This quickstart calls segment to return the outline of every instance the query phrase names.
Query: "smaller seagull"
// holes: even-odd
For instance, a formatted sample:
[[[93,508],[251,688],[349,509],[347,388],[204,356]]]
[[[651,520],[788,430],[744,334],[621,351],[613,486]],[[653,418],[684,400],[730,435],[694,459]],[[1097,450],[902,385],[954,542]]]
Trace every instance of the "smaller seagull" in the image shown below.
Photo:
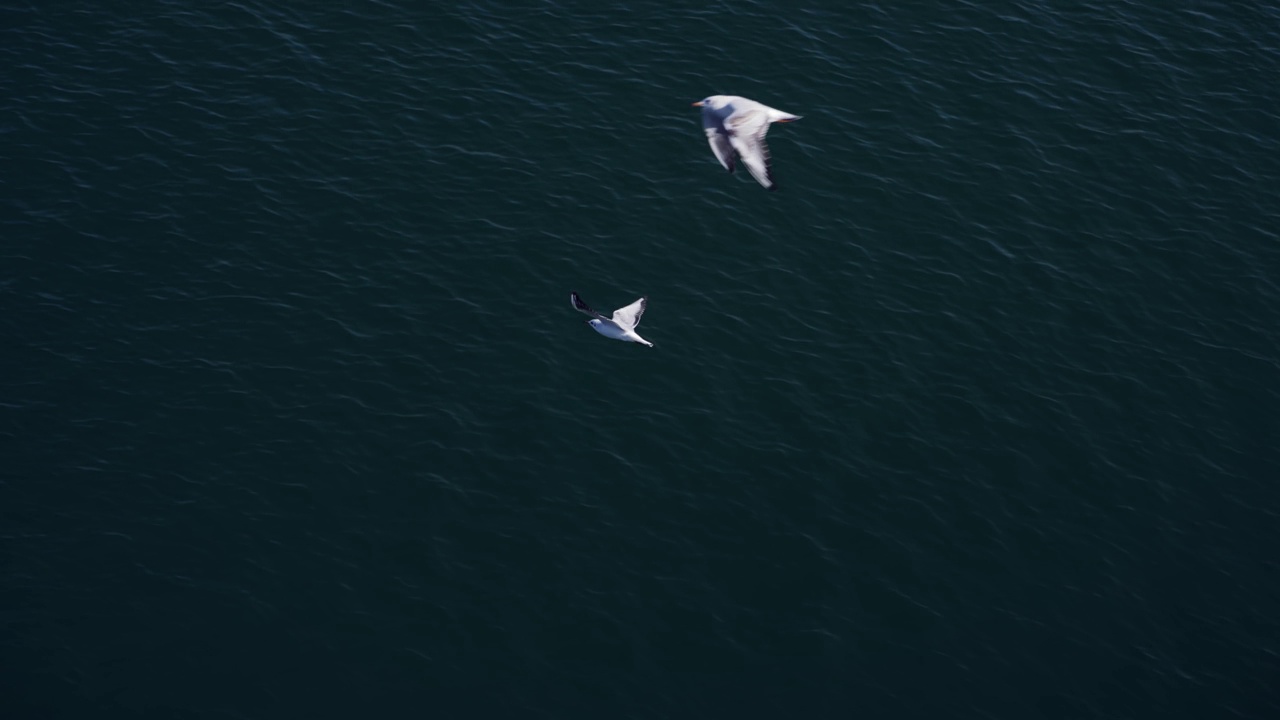
[[[727,95],[713,95],[691,105],[702,108],[702,122],[710,145],[720,163],[732,174],[735,167],[735,152],[758,182],[768,190],[776,189],[770,165],[770,154],[764,139],[771,123],[795,121],[802,118],[742,97]]]
[[[623,341],[640,343],[648,347],[654,347],[652,343],[639,336],[633,329],[638,325],[647,305],[647,297],[643,297],[629,305],[615,310],[611,319],[606,318],[589,307],[576,292],[571,292],[571,301],[574,308],[592,317],[587,323],[597,332],[606,337]]]

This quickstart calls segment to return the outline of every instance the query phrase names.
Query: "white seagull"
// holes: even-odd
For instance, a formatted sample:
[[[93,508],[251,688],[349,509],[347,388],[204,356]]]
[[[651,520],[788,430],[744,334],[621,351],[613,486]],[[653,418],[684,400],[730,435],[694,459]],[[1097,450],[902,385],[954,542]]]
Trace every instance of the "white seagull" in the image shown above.
[[[722,165],[732,174],[735,167],[735,152],[756,180],[768,190],[776,189],[769,162],[770,157],[765,137],[771,123],[795,121],[802,118],[743,97],[728,95],[712,95],[691,105],[702,108],[702,122],[711,148]]]
[[[654,347],[652,343],[639,336],[633,329],[638,325],[647,305],[647,297],[643,297],[629,305],[615,310],[611,319],[605,318],[587,305],[576,292],[571,292],[571,301],[574,308],[592,317],[588,322],[596,332],[609,338],[642,344],[648,347]]]

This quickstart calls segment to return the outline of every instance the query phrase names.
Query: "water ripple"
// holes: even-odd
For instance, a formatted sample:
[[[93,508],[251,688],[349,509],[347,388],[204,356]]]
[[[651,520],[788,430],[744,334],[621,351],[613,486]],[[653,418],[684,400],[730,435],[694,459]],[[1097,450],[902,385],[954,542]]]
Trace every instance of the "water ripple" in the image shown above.
[[[719,693],[705,667],[742,679],[756,708],[892,708],[927,681],[938,709],[1017,718],[1055,706],[1063,717],[1240,697],[1240,715],[1266,716],[1274,587],[1256,549],[1274,544],[1276,308],[1276,110],[1266,103],[1279,62],[1274,9],[1215,2],[1158,11],[1138,3],[803,6],[716,2],[684,10],[647,0],[620,7],[469,2],[445,9],[378,2],[331,8],[240,2],[216,8],[167,1],[143,16],[90,6],[7,10],[0,82],[4,294],[16,311],[0,322],[12,341],[0,405],[13,468],[1,485],[15,559],[4,575],[15,649],[34,678],[70,678],[44,697],[141,697],[189,708],[204,676],[246,689],[290,666],[323,682],[339,666],[377,696],[413,697],[486,674],[514,678],[509,695],[530,708],[552,708],[534,678],[658,718]],[[769,133],[779,193],[717,166],[688,103],[711,92],[741,93],[806,116]],[[567,305],[571,288],[606,308],[649,294],[645,348],[603,341]],[[254,698],[235,690],[210,704],[239,714]],[[285,678],[271,696],[305,699]]]

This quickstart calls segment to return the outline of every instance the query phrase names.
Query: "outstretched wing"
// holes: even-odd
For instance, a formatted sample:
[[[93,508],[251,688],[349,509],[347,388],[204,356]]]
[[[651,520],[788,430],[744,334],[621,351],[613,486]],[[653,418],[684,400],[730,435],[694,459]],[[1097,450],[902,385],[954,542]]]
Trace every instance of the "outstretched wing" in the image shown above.
[[[647,296],[641,298],[629,305],[614,311],[612,318],[613,321],[620,326],[627,329],[633,329],[638,325],[647,305]]]
[[[574,308],[595,318],[601,319],[605,319],[602,315],[590,308],[580,297],[576,292],[571,292],[571,302]]]
[[[770,123],[767,111],[760,109],[737,111],[726,123],[726,128],[730,130],[729,140],[744,164],[755,179],[767,189],[774,189],[775,185],[771,170],[769,152],[765,139]]]
[[[720,129],[708,127],[706,131],[708,142],[718,160],[729,173],[733,173],[735,166],[735,152],[732,146],[728,135]]]
[[[728,134],[718,113],[710,108],[703,106],[702,123],[710,146],[719,161],[730,174],[735,170],[735,154],[729,140]]]

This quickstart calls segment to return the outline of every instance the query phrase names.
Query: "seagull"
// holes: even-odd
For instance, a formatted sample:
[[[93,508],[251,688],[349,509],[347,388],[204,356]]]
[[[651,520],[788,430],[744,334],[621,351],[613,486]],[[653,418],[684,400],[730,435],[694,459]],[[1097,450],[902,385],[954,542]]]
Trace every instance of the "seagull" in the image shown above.
[[[720,163],[731,173],[735,170],[735,152],[756,180],[768,190],[776,189],[769,162],[770,155],[764,138],[771,123],[795,121],[802,118],[742,97],[729,95],[712,95],[691,105],[702,108],[702,122],[710,145]]]
[[[571,292],[571,301],[574,308],[592,317],[587,323],[597,332],[606,337],[623,341],[639,343],[652,348],[653,344],[635,333],[634,329],[638,324],[646,308],[648,297],[642,297],[629,305],[615,310],[611,319],[606,318],[589,307],[576,292]]]

